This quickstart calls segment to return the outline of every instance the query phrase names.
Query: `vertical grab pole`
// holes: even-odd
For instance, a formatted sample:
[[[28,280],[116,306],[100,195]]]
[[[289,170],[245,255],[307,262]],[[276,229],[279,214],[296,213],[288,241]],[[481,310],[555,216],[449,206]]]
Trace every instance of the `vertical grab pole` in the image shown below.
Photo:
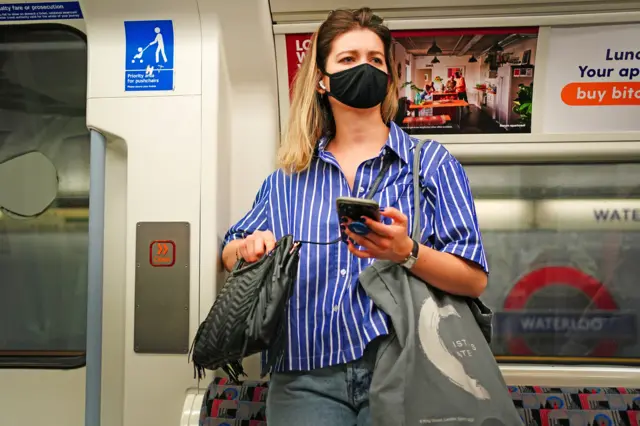
[[[89,206],[88,289],[86,344],[85,424],[85,426],[99,426],[101,410],[101,378],[102,356],[102,323],[103,301],[103,273],[105,184],[106,138],[96,130],[90,130],[90,177]]]

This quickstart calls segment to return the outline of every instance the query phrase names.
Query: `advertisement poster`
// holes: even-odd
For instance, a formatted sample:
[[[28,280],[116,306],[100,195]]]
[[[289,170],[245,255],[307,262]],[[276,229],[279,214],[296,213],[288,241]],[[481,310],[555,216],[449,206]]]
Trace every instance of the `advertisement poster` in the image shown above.
[[[640,131],[640,48],[640,23],[628,25],[616,25],[562,28],[552,28],[550,32],[548,60],[546,59],[544,108],[538,110],[543,113],[544,133],[560,133],[617,132]]]
[[[393,56],[400,83],[398,94],[399,112],[394,121],[409,134],[472,134],[531,133],[532,97],[538,34],[538,28],[499,28],[495,29],[463,29],[392,31],[394,41]],[[310,45],[310,34],[294,34],[286,36],[289,88]]]

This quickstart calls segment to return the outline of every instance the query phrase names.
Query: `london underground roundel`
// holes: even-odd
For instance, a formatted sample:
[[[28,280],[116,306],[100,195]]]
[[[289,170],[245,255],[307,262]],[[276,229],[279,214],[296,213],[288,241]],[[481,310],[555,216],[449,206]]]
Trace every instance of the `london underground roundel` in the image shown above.
[[[503,313],[509,325],[500,327],[505,338],[509,354],[523,356],[540,355],[557,355],[603,357],[615,356],[618,346],[614,335],[609,334],[610,329],[615,329],[616,314],[619,307],[610,293],[597,279],[575,268],[560,266],[548,266],[533,271],[523,276],[511,290],[505,300]]]

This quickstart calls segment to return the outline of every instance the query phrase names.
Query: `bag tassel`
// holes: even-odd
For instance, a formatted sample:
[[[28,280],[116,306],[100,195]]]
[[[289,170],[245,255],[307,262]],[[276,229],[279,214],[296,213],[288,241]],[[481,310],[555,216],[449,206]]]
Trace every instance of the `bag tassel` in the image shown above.
[[[194,373],[194,379],[201,380],[205,378],[206,374],[205,368],[197,363],[193,358],[193,353],[195,345],[199,338],[201,334],[204,327],[204,322],[200,324],[200,325],[193,340],[190,348],[188,354],[187,359],[189,363],[189,359],[193,363]]]
[[[241,385],[240,376],[248,377],[247,376],[240,361],[234,361],[222,367],[223,371],[226,373],[230,380],[234,385]]]

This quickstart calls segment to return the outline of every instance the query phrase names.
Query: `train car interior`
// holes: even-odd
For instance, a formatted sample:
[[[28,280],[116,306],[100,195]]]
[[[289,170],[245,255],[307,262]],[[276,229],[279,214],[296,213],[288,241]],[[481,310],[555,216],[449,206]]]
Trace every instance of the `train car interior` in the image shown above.
[[[636,0],[557,0],[537,3],[523,0],[415,0],[355,2],[351,0],[197,0],[23,1],[0,0],[0,425],[103,426],[267,425],[265,405],[269,382],[260,378],[257,356],[243,361],[249,377],[240,385],[230,384],[220,370],[195,379],[187,353],[200,323],[206,317],[226,276],[219,259],[225,231],[247,211],[265,177],[276,168],[276,153],[290,113],[290,88],[315,30],[333,9],[368,6],[384,18],[392,32],[394,61],[399,79],[397,125],[414,137],[438,140],[462,163],[468,175],[491,271],[483,300],[495,312],[492,349],[525,426],[640,426],[640,296],[635,286],[640,269],[640,1]],[[448,86],[464,77],[464,95]]]

